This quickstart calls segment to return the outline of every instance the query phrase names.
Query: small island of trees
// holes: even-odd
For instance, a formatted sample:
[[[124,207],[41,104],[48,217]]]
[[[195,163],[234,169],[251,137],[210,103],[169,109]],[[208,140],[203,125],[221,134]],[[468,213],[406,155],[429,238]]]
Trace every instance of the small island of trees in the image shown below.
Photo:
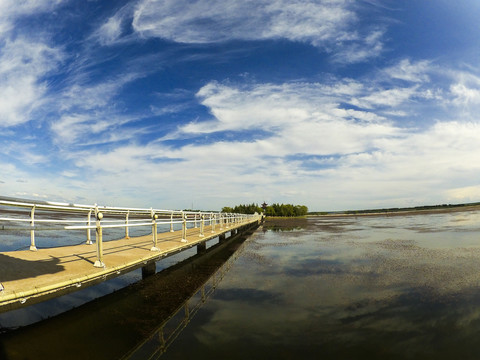
[[[274,204],[266,206],[264,209],[257,204],[253,203],[248,205],[238,205],[234,207],[223,207],[221,212],[226,212],[246,214],[263,213],[267,216],[292,217],[305,216],[308,212],[307,206],[303,205],[281,204],[274,203]]]

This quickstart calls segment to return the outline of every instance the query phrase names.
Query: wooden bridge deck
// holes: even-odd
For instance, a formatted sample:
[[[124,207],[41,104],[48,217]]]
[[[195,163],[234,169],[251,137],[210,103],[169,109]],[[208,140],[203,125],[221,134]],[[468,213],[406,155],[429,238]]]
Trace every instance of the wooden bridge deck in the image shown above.
[[[157,247],[160,251],[151,251],[153,242],[152,235],[103,242],[103,249],[105,268],[97,268],[93,266],[97,258],[96,245],[81,245],[42,249],[35,251],[28,251],[0,252],[0,280],[4,288],[0,293],[0,312],[8,311],[23,305],[31,304],[77,290],[81,287],[92,285],[153,262],[200,244],[226,233],[249,225],[249,223],[231,224],[229,228],[220,229],[216,226],[216,231],[212,232],[211,226],[204,226],[204,237],[200,237],[200,228],[187,229],[187,242],[181,242],[182,231],[159,233]]]

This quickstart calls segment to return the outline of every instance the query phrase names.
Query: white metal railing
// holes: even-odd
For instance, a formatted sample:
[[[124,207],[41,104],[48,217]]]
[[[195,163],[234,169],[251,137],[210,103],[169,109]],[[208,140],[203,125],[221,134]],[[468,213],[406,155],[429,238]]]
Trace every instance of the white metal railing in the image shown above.
[[[215,234],[215,228],[218,224],[221,231],[235,225],[259,218],[259,214],[251,215],[231,213],[171,210],[148,208],[128,208],[99,206],[98,204],[85,205],[8,198],[0,196],[0,223],[10,223],[14,222],[29,223],[29,225],[21,228],[30,231],[30,251],[37,251],[35,239],[35,230],[86,230],[86,244],[92,245],[91,230],[95,230],[97,257],[94,267],[105,267],[103,259],[103,229],[125,228],[125,238],[129,239],[129,228],[151,226],[153,245],[150,251],[158,251],[158,225],[169,225],[169,231],[173,233],[175,224],[181,224],[182,231],[181,242],[187,242],[187,226],[199,228],[199,236],[204,237],[205,225],[211,225],[211,232]],[[54,224],[52,228],[44,227],[37,224]],[[19,213],[18,209],[28,209],[27,218],[24,211]],[[65,213],[75,217],[70,219]],[[40,216],[48,216],[51,218],[40,218]],[[84,220],[79,220],[81,216],[85,216]],[[92,214],[94,218],[92,223]]]

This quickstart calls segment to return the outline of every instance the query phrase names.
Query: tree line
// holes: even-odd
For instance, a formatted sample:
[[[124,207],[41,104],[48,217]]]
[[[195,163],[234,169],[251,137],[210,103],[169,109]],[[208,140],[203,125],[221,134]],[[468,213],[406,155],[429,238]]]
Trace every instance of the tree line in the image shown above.
[[[246,205],[237,205],[234,207],[223,207],[222,212],[238,213],[245,214],[254,214],[255,212],[260,213],[264,212],[266,216],[294,217],[299,216],[303,216],[307,215],[308,211],[308,207],[303,205],[281,204],[275,203],[266,207],[265,210],[257,204],[254,203]]]

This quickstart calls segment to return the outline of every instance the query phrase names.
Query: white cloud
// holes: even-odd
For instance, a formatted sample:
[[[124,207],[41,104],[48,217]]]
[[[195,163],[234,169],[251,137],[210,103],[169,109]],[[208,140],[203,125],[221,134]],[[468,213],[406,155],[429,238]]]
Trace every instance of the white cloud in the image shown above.
[[[59,103],[58,108],[62,111],[81,109],[83,111],[108,107],[112,105],[112,100],[121,90],[123,86],[145,75],[144,74],[132,72],[110,79],[92,82],[83,83],[86,81],[80,76],[71,80],[72,84],[66,88],[58,101]]]
[[[146,0],[140,2],[135,11],[133,21],[134,30],[145,36],[160,37],[183,43],[198,43],[215,42],[236,39],[252,40],[265,39],[285,38],[295,41],[309,42],[315,45],[320,45],[326,40],[346,38],[348,34],[346,29],[351,22],[355,20],[355,14],[348,9],[348,4],[344,1],[297,1],[273,0],[247,1],[241,2],[233,0],[219,1],[200,0],[192,3],[184,0],[178,1],[156,1]]]
[[[429,82],[429,77],[427,72],[431,71],[431,61],[420,61],[412,63],[409,59],[403,59],[398,63],[394,66],[385,69],[385,73],[390,77],[394,79],[398,79],[413,82]]]
[[[144,38],[157,37],[180,43],[196,44],[201,43],[215,43],[236,40],[254,40],[287,39],[291,41],[308,43],[316,47],[322,48],[333,54],[335,61],[344,63],[365,61],[382,53],[384,30],[379,29],[359,31],[358,18],[352,3],[344,0],[297,1],[281,0],[238,1],[234,0],[200,0],[193,2],[186,0],[170,0],[164,1],[142,0],[137,3],[129,4],[118,11],[100,26],[92,35],[103,45],[110,45],[135,38],[129,33],[127,23],[131,22],[131,27],[136,35]]]
[[[131,15],[133,6],[134,6],[135,2],[131,2],[133,3],[128,3],[119,10],[112,16],[105,21],[92,35],[92,38],[97,40],[101,45],[109,45],[114,43],[119,40],[122,35],[128,27],[128,21]]]
[[[455,98],[454,98],[453,102],[458,105],[480,104],[480,87],[476,88],[468,87],[466,84],[459,83],[452,85],[450,89]]]
[[[7,0],[0,2],[0,99],[0,127],[14,126],[29,121],[31,112],[40,106],[47,91],[47,84],[41,79],[55,69],[65,56],[60,49],[52,47],[40,34],[23,33],[22,29],[12,32],[15,21],[24,16],[31,16],[46,11],[52,11],[61,1],[19,1]]]
[[[355,34],[351,39],[332,51],[335,53],[333,57],[336,62],[344,64],[357,63],[365,61],[378,56],[383,52],[383,42],[384,30],[375,30],[363,36]]]
[[[116,98],[126,84],[127,84],[145,75],[139,72],[129,72],[125,74],[103,81],[88,82],[83,74],[70,78],[71,84],[64,89],[60,94],[55,94],[55,98],[50,100],[57,112],[58,117],[51,121],[50,126],[54,136],[54,142],[58,145],[88,145],[119,141],[131,139],[140,134],[145,132],[146,128],[138,127],[131,129],[122,129],[122,126],[132,121],[138,121],[141,115],[134,115],[130,116],[123,114],[117,107]]]
[[[446,194],[448,199],[455,203],[478,202],[478,199],[480,199],[480,185],[476,185],[474,186],[469,186],[457,188],[447,190]]]
[[[99,41],[103,44],[107,44],[112,43],[120,37],[122,29],[121,30],[122,21],[121,17],[117,16],[112,16],[106,23],[102,25],[98,32]]]
[[[54,135],[53,140],[56,145],[60,146],[65,150],[69,148],[77,146],[86,147],[91,147],[95,145],[125,141],[135,139],[140,135],[148,133],[148,127],[138,126],[132,129],[123,126],[133,121],[139,121],[138,117],[131,117],[118,114],[114,112],[104,112],[98,111],[91,113],[87,111],[81,113],[74,112],[65,114],[51,123],[51,129]]]
[[[360,107],[368,109],[372,109],[376,107],[383,106],[393,108],[397,107],[403,104],[417,94],[418,86],[408,88],[404,88],[382,89],[374,91],[370,94],[353,100],[352,104]]]
[[[64,0],[2,0],[0,3],[0,37],[11,30],[14,25],[15,20],[20,17],[32,15],[43,12],[49,12],[54,10]]]
[[[3,46],[0,50],[0,97],[2,100],[0,103],[0,126],[11,126],[29,121],[31,111],[40,106],[47,91],[47,85],[40,79],[56,67],[62,58],[62,54],[60,50],[50,47],[43,43],[39,43],[23,38],[18,38],[14,40],[6,40]]]
[[[344,101],[343,94],[354,94],[359,95],[365,92],[357,83],[349,81],[340,81],[334,87],[318,83],[293,83],[280,85],[266,84],[255,85],[249,88],[236,88],[216,83],[211,83],[202,88],[198,93],[203,105],[207,106],[214,117],[213,121],[193,122],[180,127],[180,133],[189,135],[227,131],[256,130],[269,131],[278,135],[283,133],[285,137],[279,141],[290,145],[294,134],[298,135],[300,139],[299,143],[307,144],[312,150],[307,152],[315,152],[318,147],[312,144],[328,142],[334,138],[336,134],[343,134],[349,140],[341,141],[337,140],[331,142],[336,144],[335,148],[340,148],[344,144],[350,144],[345,148],[351,148],[355,138],[361,142],[368,141],[368,132],[377,135],[382,132],[387,136],[392,136],[395,132],[385,117],[380,116],[373,111],[361,111],[339,107],[338,103]],[[363,97],[361,101],[368,104],[369,109],[375,106],[398,105],[398,94],[392,94],[385,100],[379,96],[373,97]],[[400,99],[406,99],[413,94],[416,90],[406,89],[406,94]],[[310,137],[327,135],[329,137],[320,142]],[[355,97],[350,100],[352,104],[358,104],[359,100]],[[305,146],[297,152],[305,152]]]

